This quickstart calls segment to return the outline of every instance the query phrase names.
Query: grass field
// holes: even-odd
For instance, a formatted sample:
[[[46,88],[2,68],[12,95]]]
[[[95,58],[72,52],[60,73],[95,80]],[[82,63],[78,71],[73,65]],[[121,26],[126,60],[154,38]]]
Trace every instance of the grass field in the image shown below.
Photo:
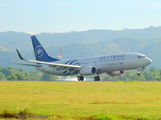
[[[58,119],[64,120],[68,119],[79,120],[161,120],[161,82],[0,82],[0,113],[3,113],[4,111],[8,111],[16,113],[26,110],[31,113],[50,116],[48,119]]]

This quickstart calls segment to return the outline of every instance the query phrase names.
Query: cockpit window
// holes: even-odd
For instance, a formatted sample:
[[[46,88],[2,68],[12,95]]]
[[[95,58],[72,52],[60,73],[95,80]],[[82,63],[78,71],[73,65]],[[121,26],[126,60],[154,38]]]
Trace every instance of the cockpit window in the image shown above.
[[[138,58],[145,58],[145,56],[138,56]]]

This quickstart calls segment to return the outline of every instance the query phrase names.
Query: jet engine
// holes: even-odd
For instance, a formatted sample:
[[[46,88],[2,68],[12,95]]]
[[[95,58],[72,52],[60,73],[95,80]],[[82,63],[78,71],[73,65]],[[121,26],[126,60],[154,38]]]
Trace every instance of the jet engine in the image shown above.
[[[96,67],[90,66],[86,66],[88,67],[84,67],[80,69],[80,74],[83,75],[92,75],[97,73],[97,71]]]
[[[124,71],[113,71],[111,72],[107,72],[107,74],[109,74],[111,76],[117,76],[125,74],[124,73]]]

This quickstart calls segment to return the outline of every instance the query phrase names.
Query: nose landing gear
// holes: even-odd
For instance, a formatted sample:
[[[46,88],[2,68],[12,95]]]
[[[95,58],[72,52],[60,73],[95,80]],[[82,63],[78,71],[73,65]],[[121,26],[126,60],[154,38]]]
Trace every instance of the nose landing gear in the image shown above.
[[[139,70],[137,73],[137,74],[139,77],[141,73],[140,72]]]
[[[143,67],[138,69],[137,70],[137,75],[140,76],[141,74],[141,72],[140,71],[145,69],[145,67]]]

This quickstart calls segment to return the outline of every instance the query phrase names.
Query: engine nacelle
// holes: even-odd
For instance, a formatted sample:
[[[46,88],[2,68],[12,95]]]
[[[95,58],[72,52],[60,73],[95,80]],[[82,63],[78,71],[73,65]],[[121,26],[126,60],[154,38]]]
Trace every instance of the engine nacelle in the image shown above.
[[[88,67],[84,67],[80,69],[80,74],[83,75],[92,75],[97,73],[97,71],[96,67],[90,66],[86,66]]]
[[[117,76],[125,74],[124,73],[124,71],[114,71],[106,73],[109,74],[111,76]]]

